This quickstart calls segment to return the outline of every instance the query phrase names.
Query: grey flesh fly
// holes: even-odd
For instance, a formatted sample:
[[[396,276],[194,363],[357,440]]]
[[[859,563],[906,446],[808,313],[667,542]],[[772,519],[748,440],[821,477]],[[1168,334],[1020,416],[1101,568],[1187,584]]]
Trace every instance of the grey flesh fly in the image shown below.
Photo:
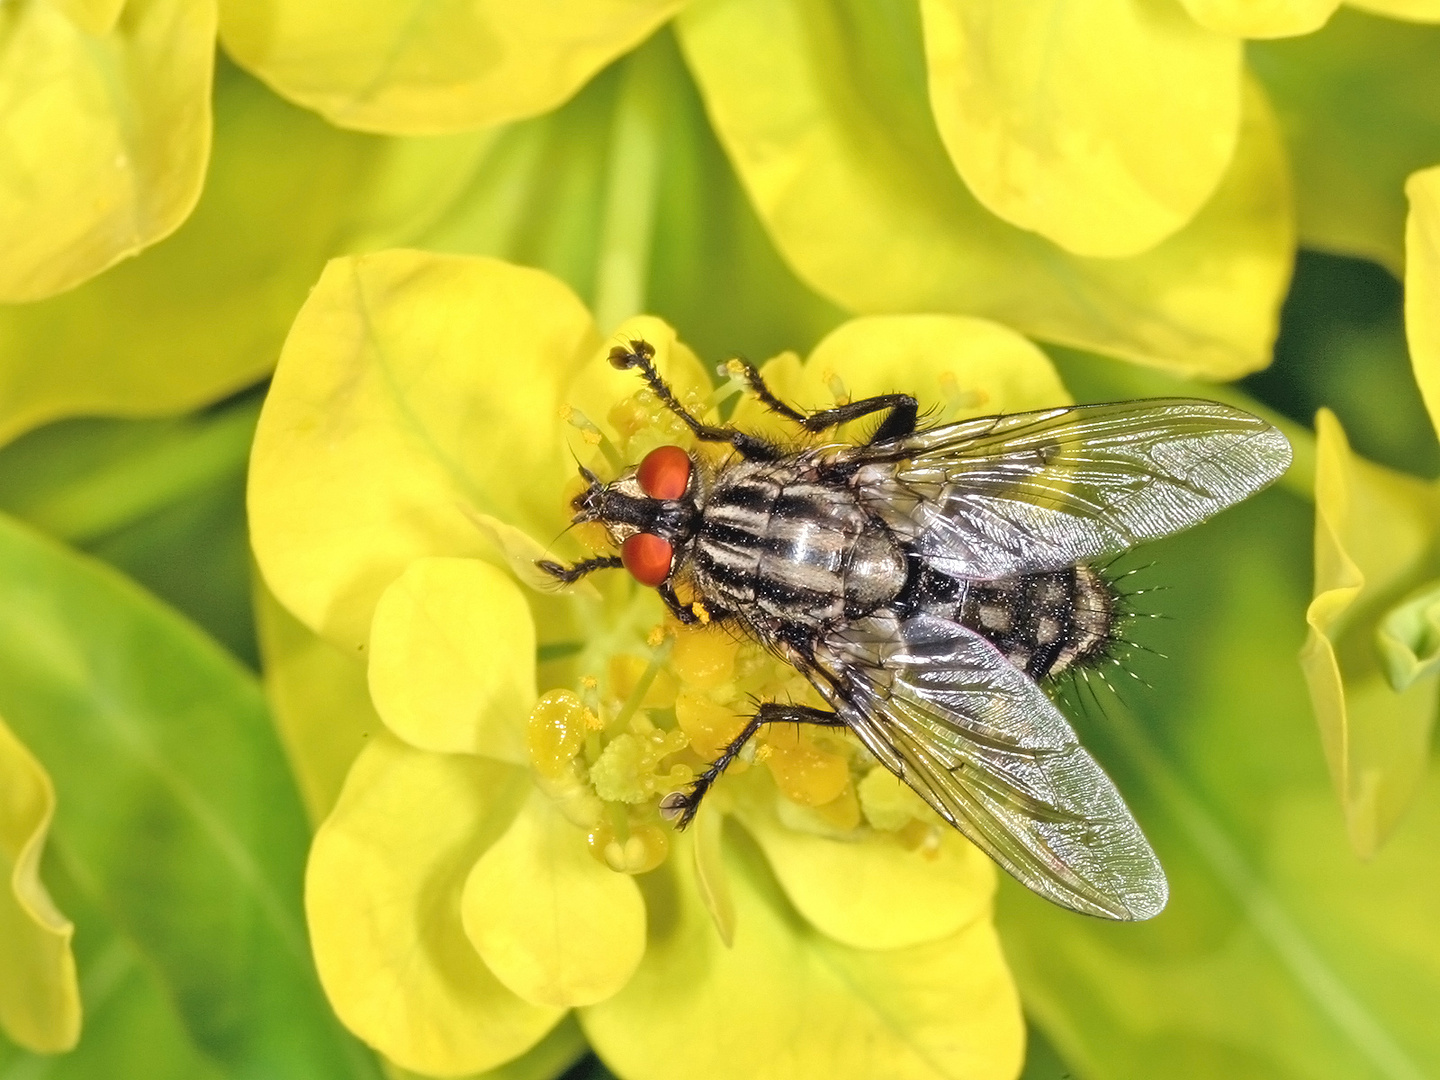
[[[574,500],[575,522],[600,522],[622,554],[538,566],[563,582],[622,565],[657,592],[680,623],[697,622],[696,600],[711,620],[729,622],[788,662],[814,685],[829,710],[768,701],[688,789],[667,795],[660,808],[684,828],[708,790],[760,728],[776,721],[848,728],[884,766],[1019,881],[1060,906],[1122,921],[1153,918],[1167,904],[1168,883],[1158,860],[1112,781],[1082,746],[1040,682],[1101,656],[1114,631],[1116,590],[1096,564],[1142,543],[1195,525],[1274,482],[1291,463],[1291,447],[1277,428],[1242,410],[1202,399],[1155,398],[997,415],[923,428],[915,397],[896,392],[806,414],[777,399],[751,365],[741,364],[750,389],[765,406],[812,434],[876,413],[885,416],[864,443],[829,443],[795,451],[726,425],[707,425],[688,413],[656,370],[652,345],[638,339],[611,351],[613,366],[637,370],[654,394],[702,441],[730,444],[731,457],[710,470],[679,447],[662,447],[609,484],[582,468],[589,487]],[[697,598],[688,605],[676,597],[677,580]]]

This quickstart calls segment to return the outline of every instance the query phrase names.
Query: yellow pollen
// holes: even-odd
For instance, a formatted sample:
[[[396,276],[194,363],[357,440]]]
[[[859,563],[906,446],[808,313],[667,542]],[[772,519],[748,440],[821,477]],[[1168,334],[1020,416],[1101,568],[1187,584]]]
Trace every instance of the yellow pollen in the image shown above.
[[[708,625],[710,621],[710,615],[703,603],[696,601],[691,604],[691,609],[702,625]]]
[[[773,748],[768,744],[761,744],[754,753],[754,763],[761,764],[767,761],[773,756],[774,752]]]
[[[657,648],[663,643],[665,635],[665,629],[661,626],[656,626],[650,630],[646,637],[646,644],[652,648]]]
[[[595,691],[598,687],[598,681],[593,675],[584,675],[580,680],[582,688],[588,691]]]

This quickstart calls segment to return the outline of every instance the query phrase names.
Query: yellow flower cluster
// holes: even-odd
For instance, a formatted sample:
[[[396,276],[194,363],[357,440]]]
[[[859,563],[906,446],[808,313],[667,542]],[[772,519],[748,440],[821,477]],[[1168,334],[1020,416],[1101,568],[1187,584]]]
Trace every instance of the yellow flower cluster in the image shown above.
[[[254,547],[269,588],[303,622],[367,662],[369,692],[384,729],[370,737],[316,835],[307,878],[307,909],[320,976],[342,1020],[399,1065],[436,1076],[489,1068],[530,1050],[573,1008],[593,1046],[627,1079],[667,1075],[869,1077],[882,1059],[893,1076],[1013,1076],[1023,1049],[1017,1001],[989,920],[994,868],[847,738],[776,730],[721,785],[691,834],[676,834],[658,818],[658,799],[689,779],[747,712],[748,697],[803,694],[795,672],[720,629],[667,625],[657,598],[622,574],[570,596],[521,588],[542,584],[531,562],[563,525],[573,446],[603,470],[683,437],[675,419],[603,359],[607,345],[576,298],[548,276],[492,261],[397,252],[332,263],[295,324],[263,413],[252,460],[250,503]],[[952,316],[857,319],[834,332],[804,364],[787,354],[765,367],[772,384],[798,401],[833,400],[833,386],[859,395],[900,375],[962,414],[1063,400],[1063,389],[1039,350],[997,325]],[[657,344],[662,371],[698,409],[712,407],[739,389],[733,380],[712,392],[700,365],[664,323],[646,316],[619,329]],[[790,1043],[780,1016],[825,1016],[830,1036]]]
[[[1323,409],[1317,421],[1315,595],[1307,616],[1311,630],[1302,657],[1329,767],[1342,805],[1352,845],[1360,855],[1373,856],[1413,802],[1428,767],[1440,689],[1440,492],[1435,485],[1370,463],[1353,454],[1337,418]],[[1411,208],[1406,238],[1406,327],[1415,375],[1436,430],[1440,434],[1440,166],[1414,174],[1407,185]]]

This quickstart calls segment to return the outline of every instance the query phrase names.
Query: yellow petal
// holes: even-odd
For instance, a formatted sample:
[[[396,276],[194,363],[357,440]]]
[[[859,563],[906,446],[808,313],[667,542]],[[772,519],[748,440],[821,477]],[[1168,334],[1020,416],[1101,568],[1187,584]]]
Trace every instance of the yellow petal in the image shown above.
[[[1347,0],[1348,6],[1375,14],[1403,20],[1418,22],[1440,22],[1440,0]]]
[[[700,808],[692,825],[692,863],[697,893],[709,914],[722,942],[728,947],[733,945],[736,919],[734,903],[729,888],[723,856],[723,835],[724,815],[708,800]]]
[[[70,288],[172,232],[190,212],[199,196],[210,148],[210,99],[216,17],[214,0],[132,0],[111,32],[94,38],[44,0],[0,7],[0,115],[6,118],[0,146],[0,251],[0,303],[38,300]]]
[[[307,869],[305,902],[312,944],[320,979],[338,1015],[358,1036],[401,1066],[430,1075],[453,1075],[490,1068],[527,1051],[558,1021],[562,1011],[521,1001],[494,978],[466,938],[461,919],[461,894],[471,867],[509,825],[530,787],[524,771],[482,758],[415,751],[381,731],[355,762],[335,809],[316,834]]]
[[[114,27],[124,7],[125,0],[50,0],[53,6],[62,12],[73,22],[87,33],[96,36],[109,33]]]
[[[959,174],[982,205],[1009,223],[1038,233],[1077,255],[1114,258],[1145,252],[1189,222],[1214,191],[1233,154],[1240,121],[1240,44],[1236,39],[1206,30],[1169,5],[1138,5],[1129,0],[1050,0],[997,4],[987,0],[921,0],[930,97],[940,135]]]
[[[476,560],[428,558],[416,560],[383,594],[377,606],[370,641],[369,684],[376,709],[391,731],[415,747],[441,752],[478,754],[525,766],[524,723],[537,698],[535,629],[530,610],[518,586],[501,570]]]
[[[640,961],[645,948],[645,906],[632,876],[610,870],[591,855],[583,832],[566,820],[547,798],[536,791],[506,832],[475,866],[466,883],[461,905],[466,933],[490,969],[509,989],[533,1004],[565,1008],[602,1001],[624,986]]]
[[[363,661],[319,637],[289,614],[262,584],[257,585],[255,606],[257,629],[263,662],[265,691],[280,738],[297,781],[311,823],[317,825],[331,812],[350,768],[366,742],[383,728],[371,702]]]
[[[221,15],[221,37],[230,56],[282,95],[319,112],[339,126],[379,132],[414,135],[469,129],[542,113],[561,105],[602,67],[640,43],[682,6],[683,0],[563,0],[536,6],[507,0],[477,0],[461,4],[395,3],[389,0],[287,2],[283,0],[225,0]]]
[[[587,312],[570,290],[549,275],[494,260],[395,251],[334,261],[328,266],[293,326],[261,417],[251,461],[249,504],[252,542],[266,582],[285,606],[310,627],[349,651],[364,648],[378,596],[413,559],[429,555],[480,556],[492,547],[467,513],[490,514],[537,535],[556,535],[564,525],[559,491],[574,469],[557,423],[562,391],[578,368],[594,358],[600,341]]]
[[[786,829],[769,809],[757,805],[740,812],[740,819],[762,847],[773,871],[791,902],[815,927],[841,943],[867,949],[896,949],[950,937],[976,920],[989,918],[995,883],[993,863],[949,826],[935,824],[938,846],[907,850],[892,833],[873,833],[860,839],[840,840]]]
[[[47,772],[0,720],[0,1032],[21,1046],[36,1053],[57,1053],[71,1049],[80,1037],[81,1005],[71,941],[74,925],[57,910],[39,877],[40,859],[55,805],[55,793]]]
[[[922,81],[907,77],[922,56],[918,27],[862,4],[849,9],[844,24],[830,6],[790,0],[714,0],[686,11],[677,21],[687,60],[698,81],[714,126],[771,236],[800,276],[817,291],[854,312],[928,311],[985,315],[1037,337],[1213,378],[1232,378],[1266,365],[1293,254],[1293,230],[1285,165],[1273,120],[1258,93],[1248,93],[1234,159],[1211,200],[1185,228],[1143,256],[1122,260],[1083,259],[988,213],[960,181],[935,131]]]
[[[664,1080],[680,1075],[725,1080],[1012,1080],[1019,1072],[1024,1036],[1017,997],[989,918],[979,919],[947,939],[905,949],[857,950],[833,942],[796,917],[748,839],[727,835],[727,868],[736,906],[735,939],[730,949],[722,943],[695,888],[687,857],[671,858],[662,869],[641,879],[650,919],[650,936],[645,958],[629,984],[612,999],[581,1011],[581,1022],[596,1051],[616,1073],[630,1080]]]
[[[1440,433],[1440,166],[1412,174],[1404,187],[1411,206],[1406,226],[1405,313],[1406,332],[1414,373],[1436,431]]]
[[[549,1080],[562,1076],[586,1054],[588,1048],[578,1022],[572,1013],[566,1015],[543,1039],[521,1056],[491,1070],[468,1076],[463,1080]],[[387,1080],[429,1080],[422,1075],[387,1062],[384,1070]]]
[[[912,394],[937,423],[992,413],[1022,411],[1069,403],[1069,397],[1047,355],[1021,335],[989,320],[961,316],[899,315],[863,317],[843,323],[818,343],[803,365],[791,353],[764,365],[766,382],[782,399],[805,410],[833,407],[839,394],[850,400],[898,391]],[[748,396],[735,414],[756,427],[764,409]],[[874,417],[859,421],[860,426],[874,426]]]
[[[1181,0],[1186,10],[1197,23],[1217,33],[1249,38],[1272,38],[1306,34],[1317,30],[1324,25],[1339,5],[1340,0]]]
[[[1337,420],[1324,409],[1317,418],[1315,589],[1307,614],[1310,631],[1301,658],[1331,775],[1340,799],[1352,845],[1362,856],[1374,853],[1404,813],[1425,773],[1440,684],[1435,677],[1420,678],[1399,693],[1391,684],[1377,637],[1388,609],[1437,571],[1429,552],[1440,527],[1440,498],[1431,486],[1354,457]]]

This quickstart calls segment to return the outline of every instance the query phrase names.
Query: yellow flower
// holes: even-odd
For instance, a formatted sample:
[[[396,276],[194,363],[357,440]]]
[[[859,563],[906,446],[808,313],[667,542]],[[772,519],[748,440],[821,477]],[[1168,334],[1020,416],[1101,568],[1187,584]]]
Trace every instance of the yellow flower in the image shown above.
[[[1337,419],[1324,409],[1317,421],[1315,595],[1307,614],[1311,631],[1301,656],[1330,769],[1343,808],[1352,845],[1360,855],[1373,855],[1411,804],[1429,767],[1431,735],[1440,701],[1440,517],[1440,487],[1369,463],[1353,454]],[[1440,434],[1440,171],[1439,167],[1413,174],[1406,187],[1412,203],[1406,238],[1406,328],[1415,374],[1435,428]]]
[[[307,878],[307,909],[319,973],[339,1016],[359,1035],[403,1068],[441,1076],[485,1069],[527,1052],[572,1009],[596,1051],[623,1077],[872,1077],[1013,1077],[1024,1042],[1017,1000],[990,921],[993,866],[844,738],[774,730],[714,793],[691,833],[676,834],[658,818],[658,798],[686,780],[747,707],[747,695],[804,694],[795,672],[726,632],[668,625],[657,596],[618,573],[570,595],[524,588],[541,580],[532,562],[563,529],[576,480],[571,447],[592,467],[609,470],[684,432],[633,379],[603,362],[609,344],[570,290],[546,275],[495,261],[394,252],[332,262],[293,327],[257,432],[250,482],[251,535],[267,585],[298,620],[367,666],[370,697],[385,728],[368,739],[315,838]],[[1065,394],[1044,356],[1014,333],[978,320],[939,316],[853,320],[821,343],[805,364],[789,353],[765,367],[778,391],[810,406],[904,382],[951,416],[1060,401]],[[653,342],[662,372],[702,412],[740,389],[733,379],[715,390],[697,360],[661,320],[638,316],[616,331]]]

